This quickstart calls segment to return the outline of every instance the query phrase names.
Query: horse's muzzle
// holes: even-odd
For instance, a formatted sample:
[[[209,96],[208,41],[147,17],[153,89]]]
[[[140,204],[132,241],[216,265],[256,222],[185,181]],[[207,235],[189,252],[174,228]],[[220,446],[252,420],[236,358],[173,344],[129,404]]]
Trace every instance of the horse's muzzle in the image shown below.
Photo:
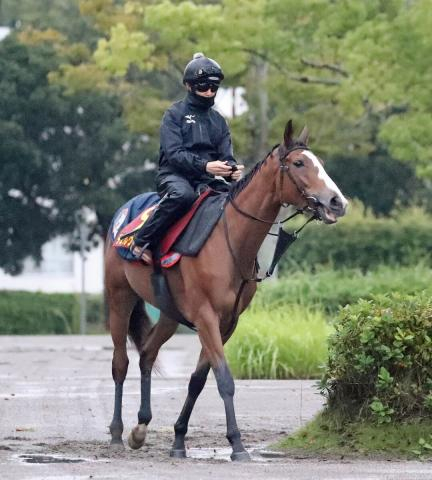
[[[338,195],[334,195],[327,201],[321,201],[317,198],[315,198],[315,210],[322,221],[327,224],[331,224],[336,223],[339,218],[345,215],[348,202],[345,198]]]

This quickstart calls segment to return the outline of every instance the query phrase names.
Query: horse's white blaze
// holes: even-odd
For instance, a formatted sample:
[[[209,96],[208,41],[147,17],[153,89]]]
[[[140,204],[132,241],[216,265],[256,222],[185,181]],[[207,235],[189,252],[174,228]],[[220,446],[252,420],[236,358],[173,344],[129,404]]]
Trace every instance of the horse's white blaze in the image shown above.
[[[339,196],[344,206],[348,203],[346,199],[338,187],[330,177],[324,169],[321,163],[315,155],[311,151],[307,150],[303,150],[301,153],[311,159],[313,163],[318,169],[318,177],[323,180],[327,188],[333,191],[337,195]]]

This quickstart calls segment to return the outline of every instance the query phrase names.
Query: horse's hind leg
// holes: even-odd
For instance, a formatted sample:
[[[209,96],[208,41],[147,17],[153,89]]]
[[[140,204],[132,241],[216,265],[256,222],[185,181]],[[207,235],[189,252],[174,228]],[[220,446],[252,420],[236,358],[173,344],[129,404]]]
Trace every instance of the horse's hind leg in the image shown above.
[[[138,298],[135,294],[127,285],[126,287],[108,292],[109,304],[109,323],[114,347],[112,365],[112,374],[115,386],[115,399],[113,419],[110,425],[111,441],[111,445],[123,445],[122,436],[123,431],[122,408],[123,384],[127,373],[129,360],[128,360],[126,343],[130,317]]]
[[[195,371],[191,376],[188,388],[188,394],[182,410],[174,427],[175,435],[173,446],[170,452],[170,457],[182,458],[186,457],[185,443],[184,443],[186,432],[187,434],[189,420],[196,401],[205,385],[210,368],[210,365],[205,356],[203,350],[201,351],[198,363]]]
[[[175,332],[179,324],[162,314],[157,324],[153,327],[145,341],[140,352],[141,390],[141,402],[138,414],[138,423],[132,430],[128,438],[128,444],[133,449],[138,449],[144,444],[148,425],[152,419],[151,404],[151,375],[152,369],[160,348]]]

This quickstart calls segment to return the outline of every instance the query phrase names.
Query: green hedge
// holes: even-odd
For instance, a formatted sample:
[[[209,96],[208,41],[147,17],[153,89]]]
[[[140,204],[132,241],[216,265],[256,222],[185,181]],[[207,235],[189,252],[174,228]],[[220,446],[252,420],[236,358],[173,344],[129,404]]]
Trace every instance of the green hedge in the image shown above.
[[[324,267],[317,269],[315,273],[301,269],[275,282],[269,281],[259,286],[257,294],[253,301],[253,305],[268,310],[290,304],[294,304],[323,309],[330,314],[335,314],[341,306],[357,302],[359,298],[369,299],[376,294],[383,294],[391,292],[398,292],[406,294],[412,294],[428,290],[432,293],[432,269],[424,264],[414,266],[404,267],[395,267],[380,265],[375,269],[364,273],[359,269],[344,269],[336,270]]]
[[[363,216],[356,207],[335,225],[314,224],[309,226],[300,234],[300,238],[293,244],[283,258],[280,264],[280,271],[282,275],[286,275],[302,266],[308,268],[325,264],[337,268],[357,267],[365,271],[375,267],[379,264],[395,265],[412,265],[422,261],[432,267],[432,218],[421,210],[415,209],[408,210],[394,218],[377,218],[370,215]],[[286,229],[292,231],[292,226]]]
[[[429,294],[410,296],[394,294],[389,296],[379,296],[369,301],[361,300],[356,304],[343,308],[334,326],[336,331],[329,339],[329,358],[322,384],[322,390],[327,399],[328,410],[351,420],[373,418],[379,423],[387,423],[395,419],[426,416],[432,415],[432,300]]]
[[[71,294],[50,294],[14,291],[0,291],[0,334],[58,334],[79,333],[79,296]],[[101,297],[96,295],[88,295],[87,300],[87,315],[89,324],[98,324],[103,325],[103,310]]]

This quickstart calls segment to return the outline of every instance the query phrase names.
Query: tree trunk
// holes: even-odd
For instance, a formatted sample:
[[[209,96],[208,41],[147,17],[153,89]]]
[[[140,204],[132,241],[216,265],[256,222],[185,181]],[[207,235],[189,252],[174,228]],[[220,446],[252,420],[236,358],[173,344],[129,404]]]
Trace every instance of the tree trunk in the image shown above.
[[[258,159],[259,160],[265,157],[269,148],[268,142],[269,130],[268,126],[269,122],[269,102],[267,88],[268,67],[268,63],[262,59],[258,58],[256,61],[256,78],[257,98],[258,102],[257,123],[258,143],[257,147]]]
[[[269,101],[267,88],[268,68],[268,64],[263,58],[257,58],[255,66],[256,76],[256,82],[255,86],[256,90],[257,108],[256,124],[257,142],[255,151],[257,152],[257,161],[265,158],[270,148],[269,143]],[[276,245],[277,238],[273,236],[267,236],[259,252],[258,258],[262,273],[266,271],[270,265]],[[277,228],[273,227],[271,230],[272,233],[277,233]],[[277,278],[277,268],[274,274],[274,278]]]

